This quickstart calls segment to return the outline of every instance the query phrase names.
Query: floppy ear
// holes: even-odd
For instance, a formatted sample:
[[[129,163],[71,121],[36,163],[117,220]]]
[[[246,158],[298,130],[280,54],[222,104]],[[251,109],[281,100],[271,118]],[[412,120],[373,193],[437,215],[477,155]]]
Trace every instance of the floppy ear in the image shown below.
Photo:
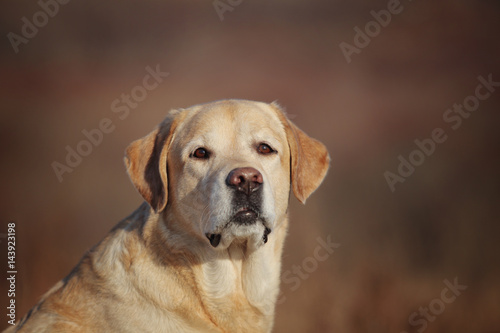
[[[294,194],[301,203],[305,203],[307,198],[319,187],[325,177],[329,167],[330,159],[328,152],[325,146],[317,140],[310,137],[290,121],[276,103],[270,104],[275,107],[282,122],[285,128],[290,152],[291,183]]]
[[[160,212],[165,208],[168,198],[167,159],[168,148],[172,139],[172,134],[175,128],[175,114],[171,113],[155,130],[144,137],[133,142],[126,148],[125,164],[130,178],[135,187],[156,213]]]

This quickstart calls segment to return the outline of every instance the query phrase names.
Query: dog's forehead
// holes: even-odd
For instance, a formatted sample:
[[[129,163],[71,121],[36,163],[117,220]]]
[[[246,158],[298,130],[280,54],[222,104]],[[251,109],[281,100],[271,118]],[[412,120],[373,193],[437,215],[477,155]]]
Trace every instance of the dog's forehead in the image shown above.
[[[199,137],[203,137],[207,138],[214,137],[222,138],[237,135],[250,138],[255,135],[268,135],[273,137],[277,140],[282,140],[286,136],[284,128],[275,110],[268,104],[258,102],[244,101],[235,101],[231,100],[212,103],[193,107],[184,111],[189,113],[178,127],[176,136],[179,141],[186,142]]]

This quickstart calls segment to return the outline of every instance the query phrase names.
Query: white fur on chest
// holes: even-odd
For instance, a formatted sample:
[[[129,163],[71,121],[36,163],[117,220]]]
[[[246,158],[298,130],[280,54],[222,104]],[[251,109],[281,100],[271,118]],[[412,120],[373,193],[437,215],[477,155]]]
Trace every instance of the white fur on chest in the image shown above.
[[[237,300],[242,303],[238,306],[247,305],[257,309],[265,316],[274,314],[274,306],[279,290],[280,265],[273,252],[274,242],[270,241],[269,243],[251,252],[244,252],[243,248],[235,245],[230,247],[225,251],[218,253],[202,264],[202,277],[201,285],[204,292],[210,301],[219,305]],[[235,306],[228,303],[227,306]]]

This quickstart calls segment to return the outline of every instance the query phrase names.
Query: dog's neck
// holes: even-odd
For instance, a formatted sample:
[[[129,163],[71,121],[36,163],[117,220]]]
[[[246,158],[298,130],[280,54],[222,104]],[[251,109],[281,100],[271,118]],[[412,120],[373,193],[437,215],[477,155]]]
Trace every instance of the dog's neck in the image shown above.
[[[209,243],[199,239],[193,238],[192,234],[183,237],[177,227],[170,224],[175,222],[170,220],[167,214],[152,214],[144,225],[143,236],[145,241],[156,245],[147,247],[156,249],[156,253],[152,253],[158,265],[166,267],[174,265],[178,267],[182,266],[183,278],[196,287],[195,291],[199,296],[200,306],[217,326],[230,327],[238,322],[237,318],[254,318],[253,322],[244,324],[261,331],[269,331],[272,327],[276,300],[279,288],[281,255],[288,222],[287,217],[283,217],[269,238],[267,243],[256,249],[250,249],[246,246],[246,242],[233,242],[226,250],[218,250],[211,247]]]
[[[234,243],[225,250],[214,249],[209,243],[200,237],[193,236],[193,231],[184,230],[184,234],[175,226],[169,225],[179,221],[169,221],[165,214],[156,214],[146,205],[142,205],[129,217],[116,226],[111,233],[96,249],[112,248],[117,251],[104,251],[93,259],[92,269],[104,272],[112,271],[116,274],[123,274],[123,280],[136,291],[129,295],[141,295],[146,301],[144,311],[149,312],[153,309],[162,309],[167,317],[158,317],[158,323],[167,327],[177,327],[174,322],[169,322],[167,313],[176,312],[180,318],[184,318],[186,314],[190,314],[184,325],[191,327],[192,331],[237,332],[271,332],[280,278],[280,260],[288,223],[286,215],[277,221],[267,243],[255,249],[249,249],[244,243]],[[164,276],[160,281],[156,276]],[[134,272],[142,272],[140,276]],[[156,272],[150,275],[146,272]]]

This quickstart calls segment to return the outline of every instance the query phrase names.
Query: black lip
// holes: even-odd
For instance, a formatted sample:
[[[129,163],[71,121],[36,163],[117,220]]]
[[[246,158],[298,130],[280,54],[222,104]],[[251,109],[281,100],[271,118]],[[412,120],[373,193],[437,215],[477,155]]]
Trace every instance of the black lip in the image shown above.
[[[221,238],[221,234],[211,234],[207,233],[206,236],[209,239],[210,243],[214,248],[218,246],[220,242]]]
[[[271,229],[267,228],[269,227],[265,227],[265,230],[263,236],[263,240],[264,244],[266,244],[268,240],[268,236],[271,232]]]
[[[259,212],[254,209],[248,208],[240,208],[233,216],[231,220],[233,222],[235,222],[240,224],[247,225],[255,223],[259,218],[260,215]]]

